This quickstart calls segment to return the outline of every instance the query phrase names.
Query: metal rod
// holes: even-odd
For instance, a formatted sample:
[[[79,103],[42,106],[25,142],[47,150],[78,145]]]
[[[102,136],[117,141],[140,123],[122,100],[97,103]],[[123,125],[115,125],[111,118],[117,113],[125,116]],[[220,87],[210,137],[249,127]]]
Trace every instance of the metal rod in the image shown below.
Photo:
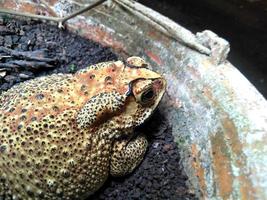
[[[94,8],[95,7],[96,7],[101,4],[105,2],[107,0],[98,0],[100,1],[96,1],[96,2],[81,9],[73,13],[68,16],[61,18],[61,20],[60,20],[63,25],[67,20],[68,20],[74,17],[87,11]]]
[[[37,15],[28,13],[22,13],[17,11],[6,9],[0,9],[0,14],[6,14],[20,16],[27,17],[35,19],[47,20],[56,22],[58,23],[60,19],[61,18],[55,17],[41,15]]]

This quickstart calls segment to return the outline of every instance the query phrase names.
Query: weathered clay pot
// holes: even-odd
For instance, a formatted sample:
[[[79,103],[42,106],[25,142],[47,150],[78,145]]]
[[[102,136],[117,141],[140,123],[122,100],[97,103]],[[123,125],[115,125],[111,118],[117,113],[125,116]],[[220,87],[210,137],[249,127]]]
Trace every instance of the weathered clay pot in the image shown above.
[[[188,184],[195,192],[198,197],[208,199],[267,199],[267,193],[267,129],[267,102],[263,97],[239,71],[225,59],[229,50],[228,43],[211,32],[207,31],[195,35],[167,18],[139,4],[126,0],[117,0],[103,4],[84,14],[72,19],[67,22],[67,28],[72,30],[85,37],[110,47],[116,52],[123,57],[134,55],[143,57],[158,71],[164,74],[168,82],[167,94],[164,101],[172,109],[168,116],[173,125],[173,132],[182,157],[181,165],[189,178]],[[40,13],[52,16],[67,15],[86,3],[92,3],[92,1],[78,0],[69,3],[59,0],[48,0],[41,4],[34,3],[37,1],[9,0],[0,0],[0,7],[18,11],[36,14]]]

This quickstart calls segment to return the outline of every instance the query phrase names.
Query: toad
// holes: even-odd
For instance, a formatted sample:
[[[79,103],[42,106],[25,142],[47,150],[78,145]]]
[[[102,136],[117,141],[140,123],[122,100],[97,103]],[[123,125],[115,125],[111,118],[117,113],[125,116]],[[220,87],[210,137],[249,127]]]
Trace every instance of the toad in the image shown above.
[[[19,84],[1,94],[0,99],[0,195],[6,199],[84,199],[99,189],[110,175],[115,176],[122,176],[130,173],[139,165],[143,158],[147,147],[147,142],[145,134],[135,134],[134,129],[145,121],[153,112],[161,100],[166,88],[166,81],[161,75],[148,69],[147,63],[139,57],[130,57],[125,62],[119,61],[106,62],[93,65],[81,70],[74,74],[57,74],[33,79]]]

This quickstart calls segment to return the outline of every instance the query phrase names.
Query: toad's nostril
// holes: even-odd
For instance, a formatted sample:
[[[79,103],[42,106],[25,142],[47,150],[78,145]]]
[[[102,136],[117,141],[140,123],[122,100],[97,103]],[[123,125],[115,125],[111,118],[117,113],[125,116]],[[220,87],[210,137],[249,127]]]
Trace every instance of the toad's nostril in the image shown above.
[[[154,81],[154,87],[157,89],[162,89],[163,87],[163,81],[160,79],[158,79]]]
[[[162,81],[161,80],[157,80],[156,83],[157,84],[162,85]]]

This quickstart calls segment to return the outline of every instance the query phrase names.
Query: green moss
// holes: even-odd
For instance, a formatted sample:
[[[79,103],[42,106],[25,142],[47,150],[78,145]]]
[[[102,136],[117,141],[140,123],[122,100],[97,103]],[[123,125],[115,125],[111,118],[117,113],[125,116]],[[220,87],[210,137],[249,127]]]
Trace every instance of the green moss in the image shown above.
[[[77,66],[74,64],[72,64],[68,66],[68,71],[71,73],[73,73],[77,71]]]

